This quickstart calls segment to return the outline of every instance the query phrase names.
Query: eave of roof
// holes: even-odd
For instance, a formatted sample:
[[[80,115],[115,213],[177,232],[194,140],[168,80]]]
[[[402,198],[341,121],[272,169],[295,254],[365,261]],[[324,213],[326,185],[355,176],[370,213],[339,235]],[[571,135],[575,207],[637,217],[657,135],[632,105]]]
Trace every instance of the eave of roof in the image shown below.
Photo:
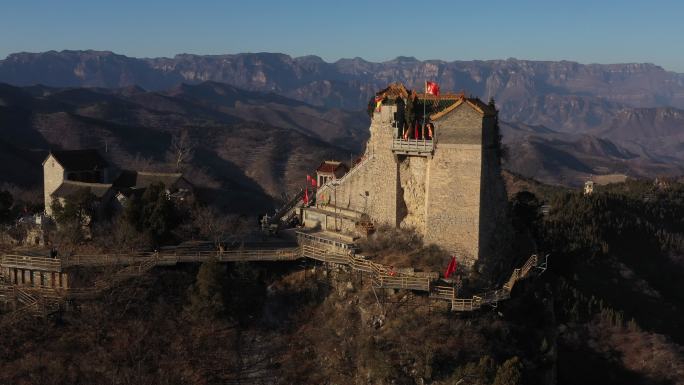
[[[137,171],[123,170],[115,180],[113,184],[119,188],[146,188],[153,184],[159,183],[163,183],[165,187],[170,188],[181,180],[188,183],[184,178],[182,173],[171,173],[155,172]]]
[[[470,99],[465,98],[461,98],[453,104],[449,106],[443,110],[430,116],[431,121],[438,120],[457,108],[464,103],[483,116],[488,115],[493,115],[496,113],[488,109],[490,108],[485,109],[477,103]]]
[[[377,92],[376,95],[377,96],[392,98],[400,97],[404,98],[408,98],[409,93],[405,86],[401,83],[397,82],[398,83],[391,83],[389,86],[382,90]]]
[[[74,193],[81,189],[89,189],[93,195],[99,198],[103,196],[112,188],[112,184],[93,183],[73,181],[66,180],[50,195],[55,196],[64,197]]]
[[[337,161],[324,161],[318,166],[319,167],[315,170],[320,173],[332,173],[336,171],[341,168],[344,168],[348,170],[348,168],[344,163]]]

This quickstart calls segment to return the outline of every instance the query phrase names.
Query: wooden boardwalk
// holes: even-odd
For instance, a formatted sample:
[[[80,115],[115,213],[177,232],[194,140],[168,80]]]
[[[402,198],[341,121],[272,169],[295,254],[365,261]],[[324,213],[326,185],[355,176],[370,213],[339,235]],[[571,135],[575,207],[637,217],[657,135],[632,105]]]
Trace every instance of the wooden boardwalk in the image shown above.
[[[156,266],[171,266],[182,263],[199,263],[211,260],[222,262],[249,262],[292,261],[302,258],[318,261],[331,266],[344,266],[370,276],[374,287],[384,289],[402,289],[428,293],[430,298],[442,301],[449,301],[451,310],[459,312],[474,311],[487,305],[494,306],[500,301],[510,298],[510,293],[516,282],[528,276],[534,271],[543,271],[546,267],[546,257],[542,258],[532,255],[521,268],[515,269],[502,288],[478,294],[468,298],[458,298],[456,287],[435,285],[437,274],[415,273],[411,274],[395,271],[391,268],[371,261],[346,247],[323,241],[311,236],[303,236],[298,247],[271,249],[244,249],[225,251],[206,251],[181,248],[152,253],[78,255],[56,259],[12,254],[3,255],[0,259],[0,272],[6,268],[35,269],[62,271],[67,267],[82,266],[123,266],[113,274],[95,282],[92,287],[62,289],[45,286],[22,286],[12,283],[8,277],[0,276],[0,299],[15,302],[17,309],[1,318],[0,324],[16,321],[26,315],[45,316],[57,310],[69,300],[95,298],[102,292],[129,278],[144,275]]]

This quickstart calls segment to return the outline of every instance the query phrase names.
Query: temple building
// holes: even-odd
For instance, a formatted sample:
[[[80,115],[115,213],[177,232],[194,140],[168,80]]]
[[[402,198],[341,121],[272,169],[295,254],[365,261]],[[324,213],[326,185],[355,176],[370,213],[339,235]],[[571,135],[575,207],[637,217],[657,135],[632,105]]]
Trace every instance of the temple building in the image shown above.
[[[100,155],[96,150],[88,149],[84,150],[51,151],[43,163],[44,179],[44,196],[45,212],[47,216],[52,216],[52,204],[55,199],[63,200],[67,196],[82,188],[88,189],[100,199],[112,196],[111,172],[110,166]]]
[[[321,185],[317,192],[315,206],[306,208],[302,215],[306,227],[338,232],[353,237],[358,235],[358,224],[369,219],[376,225],[385,224],[398,227],[412,228],[422,235],[425,242],[437,244],[457,256],[464,265],[473,266],[479,261],[500,255],[507,235],[507,199],[500,166],[500,137],[498,123],[498,112],[493,102],[484,103],[478,99],[460,94],[431,95],[412,92],[400,84],[395,84],[377,93],[371,112],[370,138],[361,161],[342,177]]]
[[[140,197],[147,188],[154,184],[163,184],[168,198],[178,203],[192,203],[194,199],[194,186],[180,173],[148,172],[144,171],[116,170],[94,149],[77,150],[51,151],[43,162],[45,214],[49,217],[53,215],[52,210],[52,205],[55,200],[64,203],[66,198],[80,190],[87,189],[97,200],[99,208],[111,207],[116,208],[122,208],[132,196]]]
[[[342,177],[349,169],[344,163],[337,161],[327,160],[322,162],[316,170],[317,180],[317,185],[322,186],[329,182],[336,180]]]

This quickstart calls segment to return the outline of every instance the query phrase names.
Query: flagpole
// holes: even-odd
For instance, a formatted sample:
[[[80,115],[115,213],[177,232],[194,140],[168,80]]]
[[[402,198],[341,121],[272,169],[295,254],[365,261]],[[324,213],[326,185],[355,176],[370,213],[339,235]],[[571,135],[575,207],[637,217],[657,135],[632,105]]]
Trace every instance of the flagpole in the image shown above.
[[[423,119],[423,128],[425,125],[426,105],[427,91],[427,79],[425,82],[425,91],[423,103],[424,108]]]

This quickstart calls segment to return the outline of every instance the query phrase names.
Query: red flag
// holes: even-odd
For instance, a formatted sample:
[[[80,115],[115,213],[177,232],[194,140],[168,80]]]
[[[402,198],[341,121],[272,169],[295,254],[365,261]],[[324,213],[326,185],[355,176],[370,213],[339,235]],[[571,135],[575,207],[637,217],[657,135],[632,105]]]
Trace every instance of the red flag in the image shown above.
[[[306,187],[304,196],[303,200],[305,205],[307,205],[309,201],[308,192],[308,187],[307,189]]]
[[[437,96],[441,95],[440,94],[440,90],[439,85],[435,82],[426,81],[426,91],[425,89],[426,94],[431,94]]]
[[[456,271],[457,265],[456,257],[454,256],[452,256],[452,258],[449,263],[444,273],[445,279],[447,278]]]
[[[312,178],[311,176],[307,174],[306,176],[307,182],[307,184],[311,182]]]
[[[315,187],[313,188],[317,187],[317,182],[315,178],[311,178],[310,182],[311,182],[312,187]]]
[[[419,138],[419,124],[420,123],[416,122],[414,130],[414,138],[417,139]]]

